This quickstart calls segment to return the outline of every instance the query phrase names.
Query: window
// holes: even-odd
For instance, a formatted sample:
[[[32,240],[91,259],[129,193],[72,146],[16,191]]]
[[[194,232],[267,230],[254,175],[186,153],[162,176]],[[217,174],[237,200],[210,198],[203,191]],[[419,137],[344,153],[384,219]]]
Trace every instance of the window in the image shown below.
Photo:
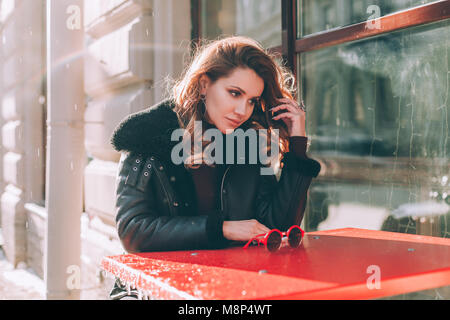
[[[450,14],[448,10],[449,1],[411,0],[372,0],[313,0],[247,1],[193,0],[199,14],[195,15],[193,38],[200,37],[213,38],[222,34],[245,34],[262,41],[263,45],[281,53],[287,64],[297,76],[300,99],[304,100],[308,109],[307,133],[311,140],[309,154],[323,163],[321,175],[311,185],[304,225],[306,231],[352,227],[450,237],[450,198],[449,159],[450,153],[449,124],[450,120],[449,83]],[[270,8],[267,18],[280,19],[280,24],[270,24],[248,17],[258,17],[261,8]]]
[[[199,10],[201,10],[200,21],[200,31],[203,38],[213,39],[223,35],[241,35],[248,36],[258,41],[264,46],[268,48],[281,45],[281,2],[278,0],[237,0],[233,1],[227,0],[209,0],[207,1],[200,1],[199,6]]]
[[[301,21],[298,25],[297,37],[301,37],[332,29],[339,27],[347,26],[353,24],[394,13],[407,9],[424,5],[436,1],[430,0],[413,0],[409,1],[399,0],[342,0],[338,1],[334,0],[298,0],[298,7],[301,9],[297,12],[299,16],[298,21]]]
[[[324,161],[326,168],[334,168],[326,173],[323,181],[315,185],[311,194],[312,211],[307,214],[309,229],[350,226],[379,230],[418,233],[429,223],[433,228],[432,235],[448,237],[446,202],[442,198],[448,191],[448,159],[450,155],[448,84],[448,53],[450,34],[450,24],[448,20],[385,34],[379,36],[303,53],[298,55],[303,97],[310,108],[307,119],[307,131],[312,141],[309,152]]]

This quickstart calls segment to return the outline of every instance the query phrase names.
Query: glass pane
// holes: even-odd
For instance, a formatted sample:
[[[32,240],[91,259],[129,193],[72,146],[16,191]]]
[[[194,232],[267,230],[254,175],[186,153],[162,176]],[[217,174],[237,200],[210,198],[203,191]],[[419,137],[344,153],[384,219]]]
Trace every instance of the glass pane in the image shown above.
[[[209,0],[207,1],[202,1],[202,13],[201,30],[203,38],[214,39],[221,35],[241,35],[248,36],[258,41],[266,48],[281,46],[281,33],[282,29],[281,22],[281,1],[277,0]]]
[[[298,2],[298,38],[319,32],[335,28],[349,25],[373,19],[406,9],[438,1],[428,0],[297,0]]]
[[[309,154],[323,162],[322,176],[312,184],[304,228],[308,231],[350,227],[446,237],[450,237],[450,137],[449,69],[450,59],[450,19],[442,22],[411,28],[377,37],[301,54],[299,58],[301,90],[307,109],[307,133],[311,140]]]

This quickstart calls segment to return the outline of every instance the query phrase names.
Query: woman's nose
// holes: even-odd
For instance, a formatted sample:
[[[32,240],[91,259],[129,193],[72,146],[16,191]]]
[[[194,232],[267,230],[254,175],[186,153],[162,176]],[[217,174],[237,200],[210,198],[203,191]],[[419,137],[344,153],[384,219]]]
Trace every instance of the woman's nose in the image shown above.
[[[246,102],[241,102],[243,103],[240,103],[236,106],[235,111],[236,114],[245,115],[246,111]]]

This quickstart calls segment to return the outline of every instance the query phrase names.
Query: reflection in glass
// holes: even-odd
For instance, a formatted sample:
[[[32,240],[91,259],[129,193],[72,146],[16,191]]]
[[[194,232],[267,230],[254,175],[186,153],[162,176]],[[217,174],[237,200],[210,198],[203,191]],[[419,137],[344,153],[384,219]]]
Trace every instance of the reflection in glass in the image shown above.
[[[298,14],[298,38],[319,32],[335,28],[349,25],[373,19],[406,9],[415,7],[437,1],[429,0],[297,0]]]
[[[450,121],[449,85],[450,43],[450,19],[442,22],[408,29],[368,39],[305,53],[299,57],[301,92],[308,109],[307,132],[312,141],[309,151],[313,156],[323,162],[322,176],[312,185],[309,210],[305,217],[306,231],[348,227],[352,227],[450,237],[450,169],[449,165],[450,149],[449,125]]]
[[[248,36],[260,42],[264,47],[269,48],[281,45],[281,1],[277,0],[209,0],[207,1],[202,1],[202,20],[201,24],[202,28],[201,32],[203,38],[214,39],[222,35],[241,35]]]

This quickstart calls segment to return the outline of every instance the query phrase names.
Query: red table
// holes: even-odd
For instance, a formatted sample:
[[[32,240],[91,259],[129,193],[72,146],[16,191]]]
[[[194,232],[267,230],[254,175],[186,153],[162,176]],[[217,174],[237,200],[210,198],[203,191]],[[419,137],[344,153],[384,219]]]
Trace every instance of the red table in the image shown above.
[[[105,257],[102,261],[103,269],[156,299],[303,299],[366,299],[390,296],[450,285],[450,239],[361,229],[348,228],[333,230],[307,233],[300,247],[295,249],[283,246],[278,252],[270,253],[261,246],[254,246],[244,250],[240,246],[219,250],[176,251],[121,255]],[[375,286],[378,274],[379,287]]]

